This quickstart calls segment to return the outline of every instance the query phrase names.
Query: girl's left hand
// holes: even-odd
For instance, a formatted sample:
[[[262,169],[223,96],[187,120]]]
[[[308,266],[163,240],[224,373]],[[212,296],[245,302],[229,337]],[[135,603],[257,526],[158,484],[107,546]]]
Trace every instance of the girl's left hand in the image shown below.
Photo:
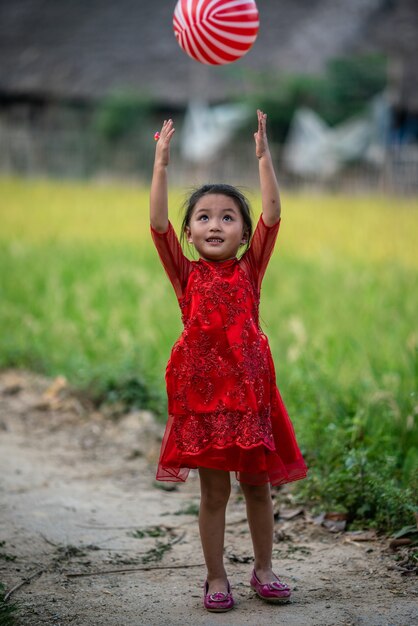
[[[267,137],[266,126],[267,115],[262,112],[261,110],[257,109],[258,125],[258,129],[256,133],[254,133],[254,137],[256,145],[256,155],[258,159],[262,158],[264,155],[269,154],[269,150]]]
[[[167,167],[170,160],[170,143],[172,138],[175,131],[173,122],[170,118],[169,120],[165,120],[162,127],[156,144],[155,159],[155,163]]]

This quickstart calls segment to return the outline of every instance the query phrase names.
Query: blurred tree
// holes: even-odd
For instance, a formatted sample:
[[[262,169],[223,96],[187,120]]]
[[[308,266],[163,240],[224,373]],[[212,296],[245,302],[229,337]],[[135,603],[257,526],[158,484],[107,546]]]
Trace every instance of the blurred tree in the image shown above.
[[[361,113],[372,97],[383,90],[386,85],[386,62],[383,56],[377,55],[342,58],[335,59],[329,62],[326,75],[329,93],[324,102],[324,109],[321,114],[328,123],[336,124],[351,116]]]
[[[99,104],[94,119],[94,127],[99,136],[111,143],[117,142],[134,132],[139,132],[148,120],[153,107],[152,100],[146,96],[127,91],[119,91],[110,95]]]
[[[253,82],[254,86],[251,94],[245,98],[252,108],[258,107],[268,112],[270,133],[273,140],[280,143],[284,141],[295,110],[302,106],[311,108],[329,124],[334,125],[365,110],[371,98],[382,91],[386,85],[386,58],[381,55],[365,55],[349,57],[337,58],[329,62],[324,73],[320,75],[301,74],[278,77],[269,73],[248,76],[247,80]],[[248,134],[248,125],[243,131]]]

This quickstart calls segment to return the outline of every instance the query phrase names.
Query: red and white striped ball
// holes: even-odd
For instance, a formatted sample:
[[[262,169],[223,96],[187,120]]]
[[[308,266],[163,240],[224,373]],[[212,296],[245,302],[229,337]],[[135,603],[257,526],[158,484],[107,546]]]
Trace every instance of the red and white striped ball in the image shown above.
[[[239,59],[249,51],[256,39],[259,27],[259,15],[255,0],[178,0],[173,17],[173,24],[175,35],[180,46],[190,57],[204,64],[219,65],[231,63]]]

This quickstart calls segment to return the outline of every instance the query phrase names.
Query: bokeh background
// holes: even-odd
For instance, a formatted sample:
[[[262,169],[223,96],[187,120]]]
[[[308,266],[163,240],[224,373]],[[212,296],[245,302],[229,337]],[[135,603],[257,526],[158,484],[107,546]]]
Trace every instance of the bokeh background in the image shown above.
[[[152,130],[167,116],[175,118],[177,129],[176,179],[188,183],[191,176],[222,177],[254,181],[250,130],[254,129],[254,109],[258,106],[268,111],[271,141],[286,186],[319,183],[354,189],[376,187],[401,193],[417,191],[418,87],[416,58],[418,54],[418,24],[416,3],[412,0],[287,0],[258,2],[261,24],[259,36],[249,54],[235,63],[221,67],[206,66],[189,59],[177,45],[171,24],[175,2],[150,3],[145,0],[96,0],[59,3],[49,0],[3,0],[0,6],[0,172],[82,178],[124,177],[147,182],[153,153]]]
[[[178,46],[171,27],[175,1],[149,3],[142,0],[97,1],[2,0],[0,8],[0,367],[26,368],[52,376],[63,375],[98,403],[112,401],[153,409],[160,420],[165,420],[164,367],[181,328],[177,303],[149,239],[148,195],[154,149],[153,136],[164,118],[172,117],[177,125],[170,168],[170,201],[172,221],[179,226],[179,209],[187,189],[212,179],[242,185],[252,202],[255,216],[261,211],[253,141],[257,106],[267,111],[269,136],[283,196],[283,220],[277,248],[266,276],[262,294],[262,321],[272,346],[280,388],[311,471],[309,479],[297,486],[297,496],[322,509],[343,511],[352,527],[370,525],[388,531],[414,522],[418,482],[417,385],[418,373],[418,249],[418,83],[417,78],[418,6],[411,0],[259,0],[260,33],[251,51],[241,61],[222,67],[204,66],[188,58]]]

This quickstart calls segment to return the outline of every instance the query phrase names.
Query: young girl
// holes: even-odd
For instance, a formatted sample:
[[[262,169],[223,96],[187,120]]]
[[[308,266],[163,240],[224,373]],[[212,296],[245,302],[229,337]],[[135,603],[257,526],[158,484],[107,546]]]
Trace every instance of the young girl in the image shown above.
[[[204,590],[204,607],[210,611],[228,611],[234,604],[223,561],[225,513],[230,493],[230,471],[234,471],[244,493],[254,552],[254,566],[250,584],[260,597],[269,601],[288,601],[292,591],[272,572],[273,515],[270,485],[278,485],[303,478],[307,470],[296,441],[293,428],[276,385],[275,371],[267,338],[260,328],[258,310],[261,284],[279,230],[281,209],[278,186],[266,135],[266,115],[258,110],[258,131],[254,134],[261,189],[262,212],[252,238],[252,224],[248,202],[239,190],[226,184],[208,184],[196,190],[189,199],[183,222],[181,235],[195,248],[200,258],[190,262],[185,256],[168,217],[168,194],[167,173],[170,143],[175,131],[172,120],[164,121],[157,143],[150,197],[150,216],[152,236],[161,260],[178,298],[185,330],[173,347],[166,372],[169,417],[161,449],[157,479],[165,481],[185,481],[191,468],[198,468],[201,488],[199,527],[207,574]],[[240,259],[236,256],[242,245],[246,248]]]

